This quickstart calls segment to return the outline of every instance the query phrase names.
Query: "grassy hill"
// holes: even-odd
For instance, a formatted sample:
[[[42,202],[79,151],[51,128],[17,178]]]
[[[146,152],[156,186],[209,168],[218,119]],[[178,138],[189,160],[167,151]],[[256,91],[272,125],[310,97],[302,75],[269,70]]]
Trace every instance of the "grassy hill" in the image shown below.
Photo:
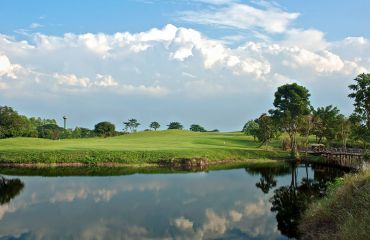
[[[259,148],[259,143],[255,142],[252,137],[246,136],[241,133],[236,132],[232,133],[205,133],[175,130],[168,130],[164,131],[153,131],[141,132],[120,136],[108,138],[71,139],[57,140],[52,140],[33,138],[13,138],[0,140],[0,162],[27,163],[50,163],[69,162],[92,163],[105,162],[128,163],[149,163],[161,160],[168,160],[174,158],[193,158],[197,157],[206,158],[210,160],[236,160],[259,159],[267,159],[287,156],[287,154],[278,149],[278,142],[273,142],[269,150],[265,148]]]

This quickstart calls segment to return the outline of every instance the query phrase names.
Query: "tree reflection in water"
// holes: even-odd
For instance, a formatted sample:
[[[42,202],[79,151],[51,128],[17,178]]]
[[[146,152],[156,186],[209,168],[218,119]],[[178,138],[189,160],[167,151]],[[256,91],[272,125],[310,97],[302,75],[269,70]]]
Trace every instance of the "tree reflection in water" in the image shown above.
[[[0,177],[0,205],[2,205],[8,203],[15,197],[20,194],[21,191],[24,187],[24,183],[19,179],[7,179],[1,176]]]
[[[256,187],[261,189],[263,193],[267,194],[272,188],[276,187],[276,183],[277,183],[275,179],[274,180],[274,176],[270,175],[262,175],[259,182],[256,183]]]
[[[270,201],[272,205],[271,210],[272,212],[276,212],[276,216],[279,231],[284,235],[290,238],[299,238],[298,225],[301,216],[311,201],[321,196],[325,193],[328,181],[334,180],[335,178],[343,175],[342,171],[334,170],[330,168],[323,168],[312,166],[314,173],[314,178],[309,180],[307,166],[306,164],[306,176],[302,178],[300,182],[297,181],[298,166],[292,163],[291,170],[291,182],[290,186],[282,186],[274,190],[274,194]]]
[[[277,182],[274,177],[285,175],[289,173],[290,171],[290,166],[285,164],[284,164],[280,166],[267,167],[263,167],[259,166],[249,167],[245,169],[248,173],[252,175],[256,175],[258,174],[261,176],[259,182],[256,183],[256,187],[260,189],[263,193],[267,194],[272,188],[276,187],[277,183]]]

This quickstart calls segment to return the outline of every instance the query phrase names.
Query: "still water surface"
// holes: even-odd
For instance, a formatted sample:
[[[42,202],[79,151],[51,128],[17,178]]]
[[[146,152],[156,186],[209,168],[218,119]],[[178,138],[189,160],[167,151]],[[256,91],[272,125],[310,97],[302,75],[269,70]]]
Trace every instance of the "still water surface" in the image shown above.
[[[115,176],[68,176],[60,177],[24,176],[28,174],[10,169],[0,169],[0,239],[284,239],[297,237],[297,220],[311,198],[320,196],[325,192],[326,182],[344,174],[339,170],[315,166],[293,166],[286,164],[278,167],[266,167],[246,166],[235,169],[187,173],[139,174]],[[45,174],[45,170],[41,170],[40,175],[54,175],[59,173]]]

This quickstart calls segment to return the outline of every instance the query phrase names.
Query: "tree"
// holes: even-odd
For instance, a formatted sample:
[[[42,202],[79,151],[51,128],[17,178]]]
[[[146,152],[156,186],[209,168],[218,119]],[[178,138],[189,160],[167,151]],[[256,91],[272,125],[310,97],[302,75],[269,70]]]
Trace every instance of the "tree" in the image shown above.
[[[309,137],[313,131],[316,120],[316,119],[312,114],[304,116],[301,120],[299,130],[300,135],[304,137],[304,146],[306,149],[305,153],[307,158],[308,152],[307,153],[308,148],[308,143]]]
[[[72,132],[72,138],[81,138],[82,136],[82,132],[80,127],[75,127],[75,128]]]
[[[103,122],[101,122],[95,125],[94,131],[98,136],[102,136],[107,137],[116,135],[115,134],[115,125],[109,122],[105,121]]]
[[[74,130],[70,129],[67,129],[63,127],[63,130],[61,135],[60,136],[61,139],[69,139],[74,138],[73,134]]]
[[[206,132],[206,130],[201,126],[197,124],[193,124],[190,126],[190,130],[196,132]]]
[[[129,128],[131,132],[136,132],[137,127],[141,124],[135,119],[130,119],[126,122],[123,122],[123,123],[125,126],[125,130],[126,132]]]
[[[350,119],[351,123],[351,136],[354,140],[362,142],[364,150],[367,146],[368,141],[369,143],[370,141],[369,131],[366,126],[367,125],[361,124],[361,120],[359,116],[354,114],[352,114],[349,119]]]
[[[247,135],[253,136],[255,141],[256,138],[256,134],[258,130],[259,126],[257,122],[255,121],[257,120],[251,120],[247,122],[243,127],[242,132]]]
[[[345,151],[346,149],[347,141],[351,134],[351,123],[350,119],[345,117],[344,115],[340,114],[338,117],[338,124],[337,139],[341,141],[342,143],[342,147]]]
[[[291,84],[287,84],[279,87],[275,95],[275,99],[273,104],[275,108],[274,110],[270,110],[274,120],[282,131],[286,132],[289,135],[291,147],[291,153],[295,158],[299,158],[299,155],[297,147],[296,135],[297,135],[299,128],[300,119],[306,115],[310,114],[310,103],[309,99],[310,95],[308,90],[306,88],[295,83]]]
[[[30,133],[28,135],[31,137],[37,137],[38,135],[38,128],[42,126],[50,124],[57,125],[57,123],[55,119],[43,119],[39,117],[33,117],[29,118],[30,129]]]
[[[71,133],[71,137],[74,138],[86,138],[93,137],[95,136],[95,132],[94,131],[87,128],[80,127],[76,127]]]
[[[330,105],[326,107],[320,107],[313,111],[313,116],[314,114],[316,121],[317,119],[317,123],[315,127],[314,133],[318,139],[318,142],[321,143],[323,137],[327,140],[327,144],[330,145],[331,142],[336,138],[338,130],[339,130],[338,126],[339,122],[339,109]]]
[[[156,130],[155,131],[160,128],[160,124],[158,122],[154,121],[155,122],[151,122],[149,127],[152,129]]]
[[[265,144],[266,144],[267,146],[271,139],[273,139],[277,134],[277,132],[272,119],[271,117],[264,113],[256,120],[255,120],[259,126],[259,127],[256,132],[256,136],[259,142],[261,142],[261,146]]]
[[[41,126],[48,124],[52,124],[57,125],[57,123],[55,119],[43,119],[39,117],[31,117],[30,119],[29,117],[30,124],[36,129]]]
[[[37,129],[39,139],[40,138],[45,138],[55,140],[60,139],[65,130],[65,129],[55,124],[45,124],[47,125],[39,126]]]
[[[167,125],[169,130],[172,129],[176,129],[181,130],[183,129],[183,125],[181,123],[177,122],[172,122],[168,125]]]
[[[94,136],[96,135],[94,131],[87,128],[82,128],[81,126],[80,130],[81,138],[95,137]]]
[[[355,106],[354,112],[351,117],[351,119],[354,124],[354,133],[356,134],[356,138],[364,143],[365,149],[367,142],[370,142],[370,74],[363,73],[359,75],[354,79],[356,83],[349,85],[349,89],[353,91],[347,96],[354,99],[354,108]]]
[[[24,116],[18,114],[13,108],[5,106],[0,106],[0,138],[7,138],[12,137],[27,136],[29,132],[30,127],[28,119]]]

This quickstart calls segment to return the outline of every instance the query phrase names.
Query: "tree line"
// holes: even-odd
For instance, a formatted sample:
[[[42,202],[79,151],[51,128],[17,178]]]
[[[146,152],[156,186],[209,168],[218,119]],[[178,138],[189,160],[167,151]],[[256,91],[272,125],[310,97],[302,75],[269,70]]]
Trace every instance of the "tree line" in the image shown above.
[[[341,114],[338,108],[331,105],[324,107],[315,108],[311,106],[310,99],[310,93],[306,88],[295,83],[280,86],[275,93],[275,98],[273,104],[274,108],[265,113],[261,114],[258,118],[247,122],[244,126],[242,131],[247,134],[251,135],[261,143],[266,145],[273,139],[278,137],[284,132],[288,137],[282,141],[285,149],[290,149],[293,156],[298,157],[298,136],[306,147],[310,136],[315,135],[317,143],[324,143],[330,146],[333,143],[340,142],[344,149],[346,148],[348,140],[360,142],[365,150],[370,140],[370,74],[360,74],[354,80],[355,82],[349,86],[350,92],[349,97],[354,100],[354,112],[348,117]],[[122,124],[124,127],[122,131],[117,131],[115,126],[112,122],[105,121],[97,123],[93,129],[78,127],[71,129],[65,129],[57,125],[56,119],[43,119],[39,117],[34,117],[28,118],[20,114],[11,107],[4,106],[0,106],[0,138],[21,137],[35,137],[53,139],[76,138],[85,138],[99,136],[107,137],[136,132],[140,124],[137,119],[130,119]],[[179,122],[171,122],[165,126],[169,129],[184,129],[183,125]],[[206,129],[198,124],[192,124],[188,130],[199,132],[207,132]],[[149,124],[148,130],[158,130],[161,126],[158,122],[154,121]],[[216,129],[209,132],[216,132],[219,130]]]
[[[284,133],[288,136],[287,140],[283,142],[283,147],[290,149],[292,156],[299,157],[297,136],[303,139],[303,144],[306,148],[311,135],[315,136],[317,143],[324,143],[328,146],[335,142],[341,144],[344,149],[346,149],[348,140],[360,142],[365,150],[370,140],[370,74],[360,74],[353,80],[356,82],[348,86],[351,92],[348,97],[354,100],[354,112],[348,117],[341,114],[339,109],[331,105],[317,108],[312,107],[309,100],[310,94],[306,88],[295,83],[291,84],[287,84],[279,87],[275,93],[275,98],[273,104],[274,108],[262,114],[256,119],[248,121],[243,127],[242,132],[252,136],[260,142],[266,145],[273,139],[278,137]]]
[[[5,106],[0,106],[0,138],[23,137],[34,137],[52,139],[85,138],[101,136],[102,137],[109,137],[136,132],[138,127],[141,125],[137,119],[130,119],[126,122],[123,122],[124,129],[121,131],[117,131],[116,127],[113,123],[106,121],[100,122],[95,125],[94,129],[90,129],[81,127],[76,127],[73,129],[65,129],[59,126],[58,125],[55,119],[43,119],[39,117],[34,117],[28,118],[25,116],[20,114],[11,107]],[[184,128],[182,124],[178,122],[171,122],[167,125],[167,129],[174,129],[183,130]],[[189,129],[190,131],[199,132],[207,132],[206,129],[198,124],[192,124]],[[161,127],[160,123],[155,121],[150,123],[149,128],[144,131],[152,130],[156,131]],[[216,128],[213,132],[219,131]]]

